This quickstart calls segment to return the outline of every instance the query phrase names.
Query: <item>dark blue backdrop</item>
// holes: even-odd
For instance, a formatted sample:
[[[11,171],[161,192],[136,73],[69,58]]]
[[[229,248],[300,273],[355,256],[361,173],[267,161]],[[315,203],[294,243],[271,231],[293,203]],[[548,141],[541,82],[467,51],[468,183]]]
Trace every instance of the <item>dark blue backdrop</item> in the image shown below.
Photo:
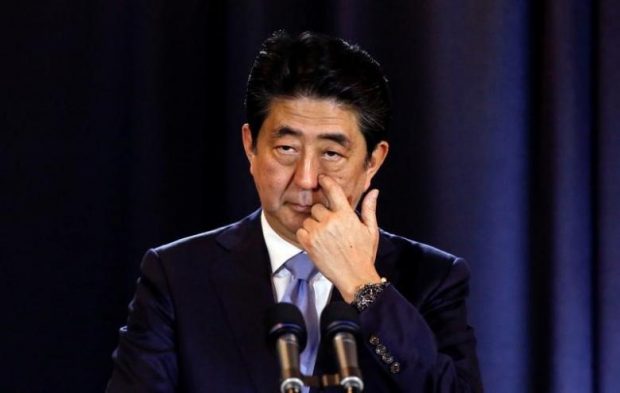
[[[2,14],[2,90],[0,168],[2,186],[0,242],[0,285],[3,289],[2,358],[0,385],[1,392],[102,392],[111,369],[110,355],[135,285],[140,257],[146,248],[226,223],[255,209],[257,202],[240,144],[244,83],[259,43],[277,27],[296,32],[308,29],[336,34],[363,46],[382,63],[392,83],[395,106],[391,155],[376,184],[380,187],[379,222],[384,228],[432,244],[468,259],[472,267],[471,320],[477,331],[483,378],[488,392],[614,393],[620,388],[620,207],[620,3],[610,0],[476,1],[218,1],[62,0],[47,4],[11,3]]]

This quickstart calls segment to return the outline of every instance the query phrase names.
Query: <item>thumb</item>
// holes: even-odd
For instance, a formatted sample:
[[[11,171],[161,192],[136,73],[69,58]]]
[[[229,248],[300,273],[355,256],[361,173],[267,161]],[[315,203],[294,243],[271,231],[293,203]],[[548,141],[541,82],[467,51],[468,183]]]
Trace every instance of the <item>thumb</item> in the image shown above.
[[[367,194],[362,202],[361,210],[361,214],[362,220],[367,227],[373,231],[378,230],[378,226],[376,216],[376,211],[377,201],[379,193],[379,189],[373,189]]]

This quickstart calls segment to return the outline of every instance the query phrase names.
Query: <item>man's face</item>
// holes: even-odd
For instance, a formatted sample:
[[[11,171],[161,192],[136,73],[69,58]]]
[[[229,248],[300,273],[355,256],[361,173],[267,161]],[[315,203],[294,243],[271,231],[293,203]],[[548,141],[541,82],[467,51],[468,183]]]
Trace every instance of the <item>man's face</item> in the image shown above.
[[[363,192],[367,190],[373,177],[383,162],[388,150],[387,142],[380,142],[368,158],[365,140],[359,128],[356,113],[332,100],[301,97],[292,99],[278,99],[274,100],[258,134],[258,138],[254,149],[251,131],[246,123],[242,128],[244,148],[250,162],[250,171],[254,179],[266,218],[278,235],[299,246],[295,233],[310,214],[311,206],[319,202],[328,207],[327,199],[318,182],[318,175],[323,174],[332,178],[340,185],[353,208],[357,205]]]

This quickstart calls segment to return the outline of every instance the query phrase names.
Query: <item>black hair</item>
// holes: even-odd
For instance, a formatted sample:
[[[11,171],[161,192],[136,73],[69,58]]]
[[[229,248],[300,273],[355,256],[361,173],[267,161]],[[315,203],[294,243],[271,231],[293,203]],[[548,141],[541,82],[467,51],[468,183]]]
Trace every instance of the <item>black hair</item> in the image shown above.
[[[366,141],[368,156],[380,141],[387,140],[387,129],[391,113],[391,103],[388,82],[378,62],[371,57],[366,51],[341,39],[313,32],[305,32],[294,38],[282,29],[275,32],[263,43],[260,51],[255,60],[248,79],[245,101],[247,119],[255,144],[260,129],[274,99],[305,97],[323,99],[333,99],[338,103],[353,109],[357,116],[360,129]]]

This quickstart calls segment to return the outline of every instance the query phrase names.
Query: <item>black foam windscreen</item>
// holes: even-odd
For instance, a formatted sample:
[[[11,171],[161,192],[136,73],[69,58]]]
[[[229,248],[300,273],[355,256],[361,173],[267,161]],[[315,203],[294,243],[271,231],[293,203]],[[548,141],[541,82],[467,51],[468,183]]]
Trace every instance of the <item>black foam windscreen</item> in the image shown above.
[[[300,311],[296,306],[290,303],[280,302],[282,303],[277,303],[267,311],[266,318],[266,323],[268,334],[268,340],[273,343],[279,337],[284,334],[291,333],[297,337],[300,353],[305,347],[307,339],[307,334],[305,324],[302,313]]]
[[[356,335],[359,333],[360,327],[358,312],[350,305],[343,302],[334,302],[328,304],[325,308],[321,316],[321,327],[322,337],[330,340],[335,333],[340,332],[348,332]]]

